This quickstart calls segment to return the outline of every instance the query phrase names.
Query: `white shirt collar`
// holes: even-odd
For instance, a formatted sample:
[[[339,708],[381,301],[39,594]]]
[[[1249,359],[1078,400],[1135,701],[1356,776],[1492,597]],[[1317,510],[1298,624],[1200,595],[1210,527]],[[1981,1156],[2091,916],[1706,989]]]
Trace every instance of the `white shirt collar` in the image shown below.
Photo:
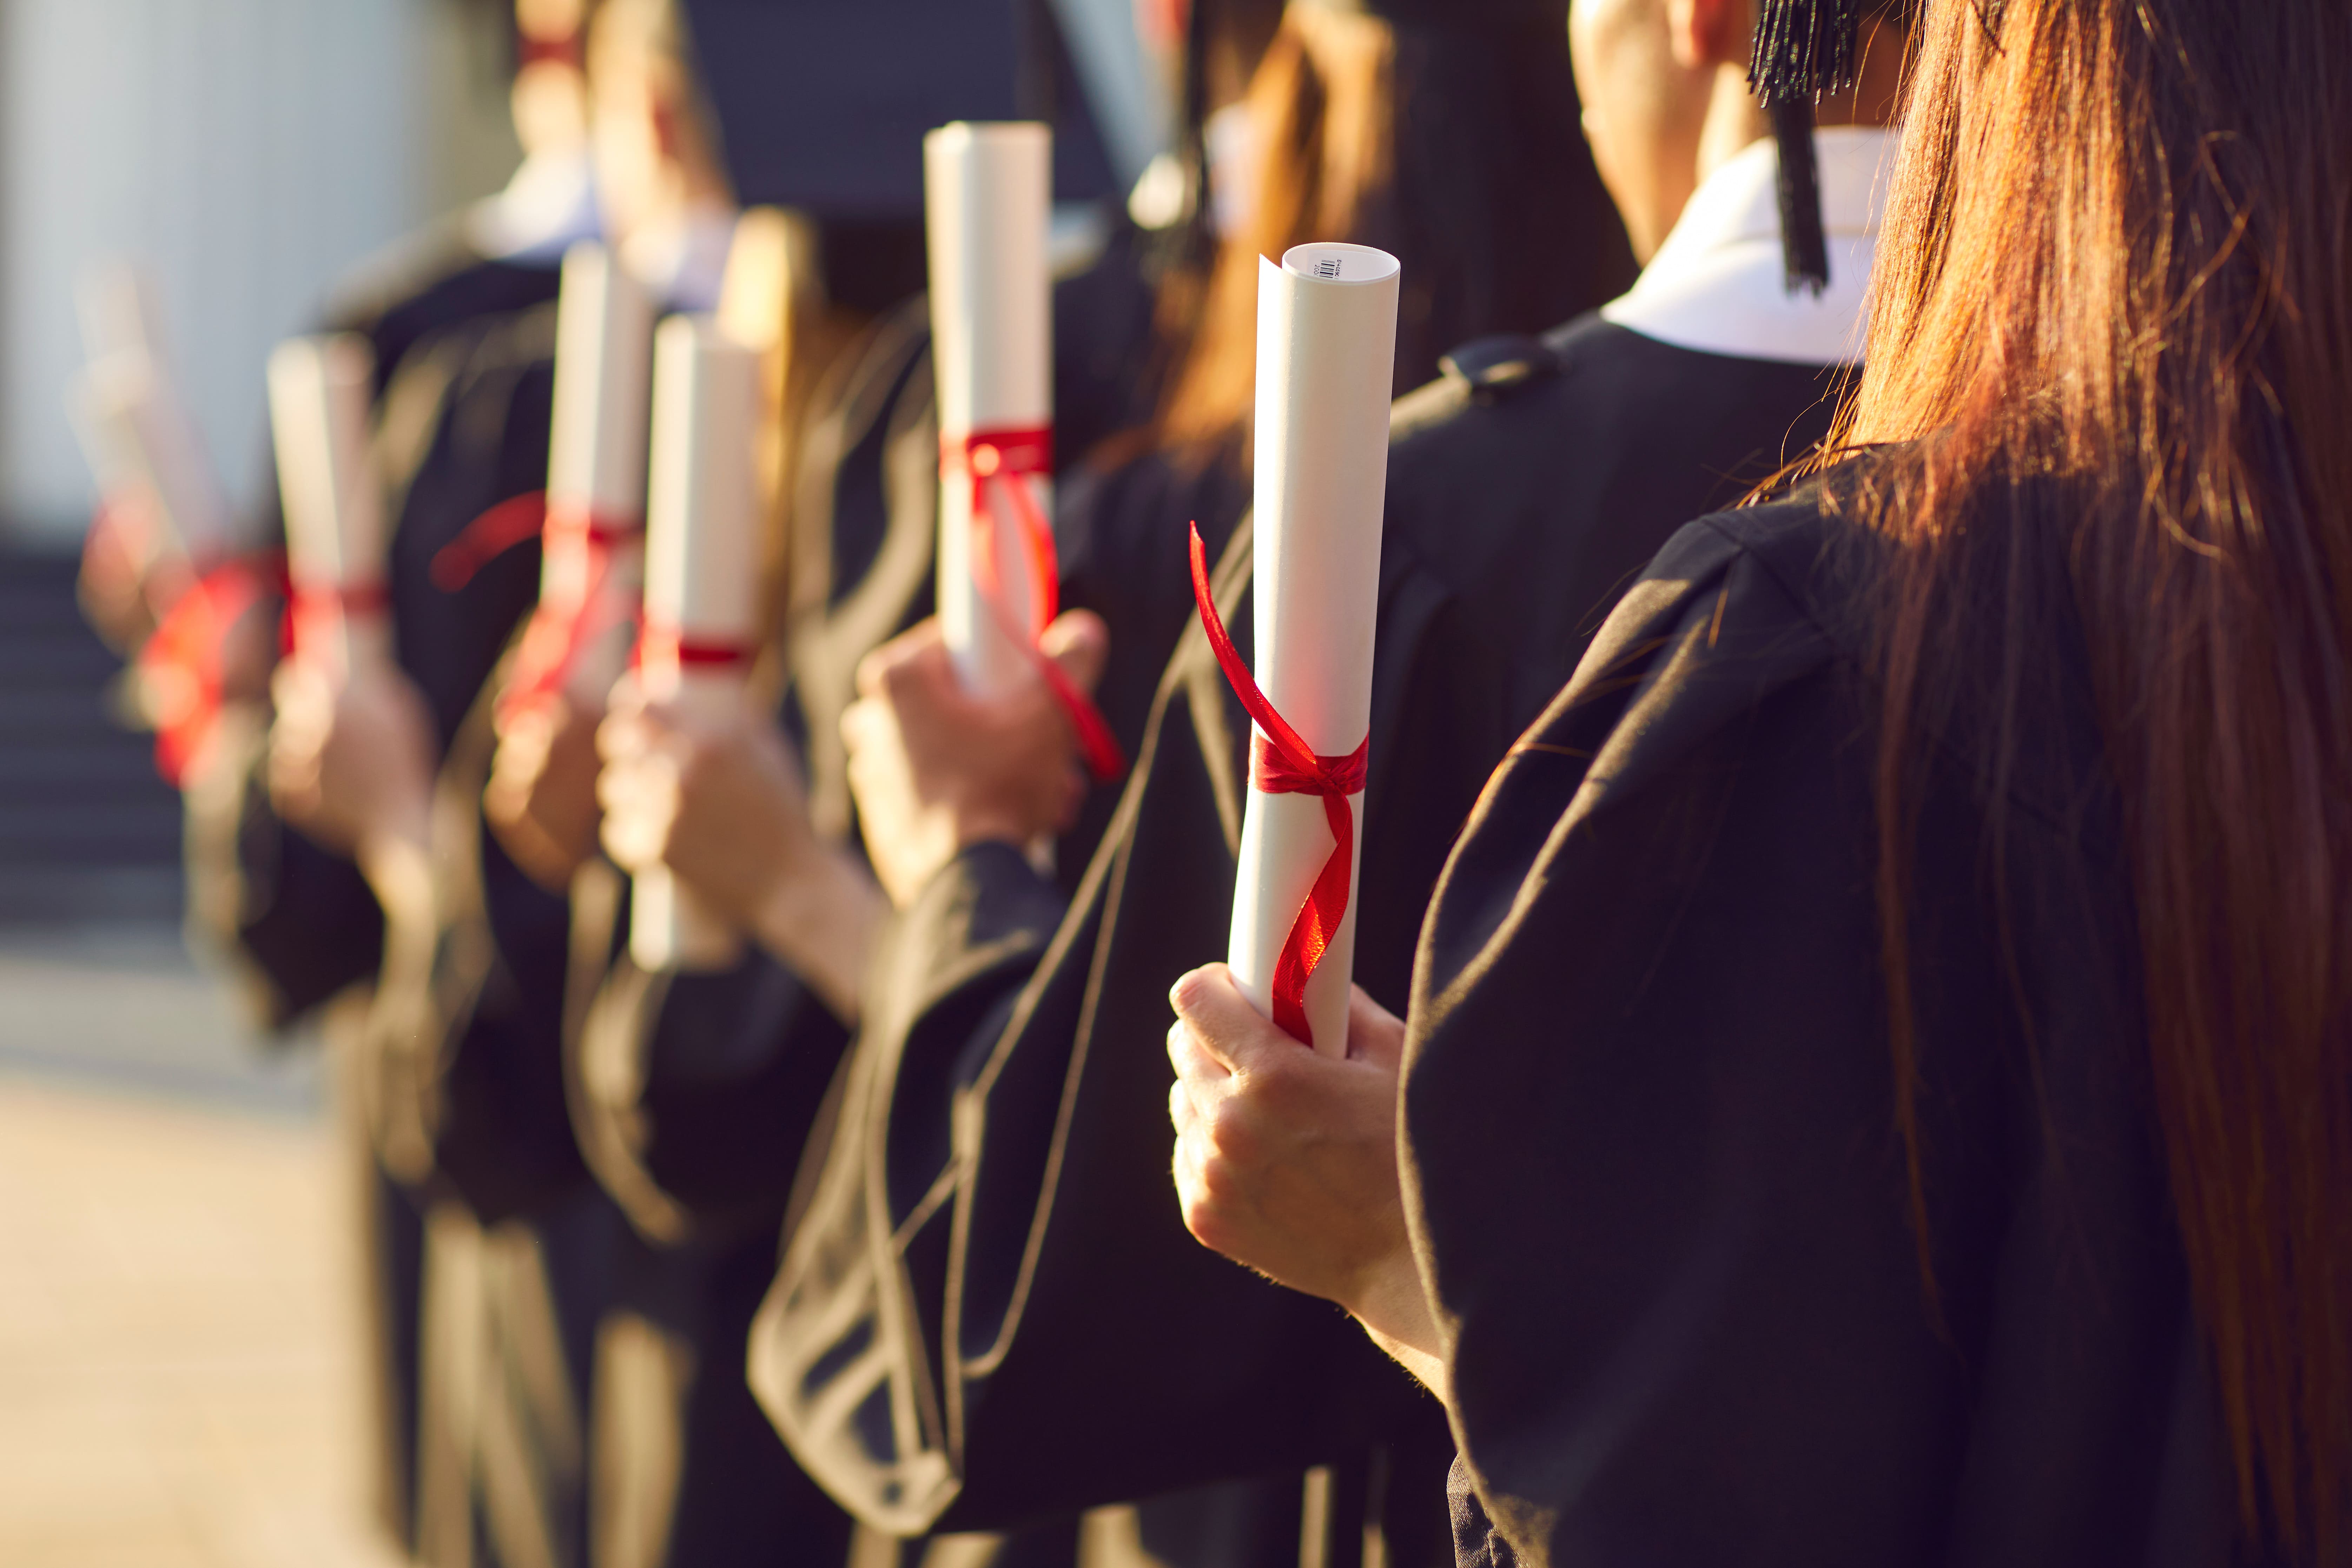
[[[653,292],[662,310],[706,314],[718,307],[737,219],[734,210],[709,204],[693,206],[675,221],[658,224],[631,236],[622,246],[622,261]]]
[[[1658,341],[1694,351],[1756,360],[1823,364],[1858,362],[1864,344],[1867,288],[1897,132],[1877,127],[1825,127],[1815,132],[1830,279],[1821,296],[1786,289],[1777,198],[1777,148],[1769,139],[1758,142],[1721,165],[1703,183],[1631,290],[1601,309],[1603,319]]]
[[[584,149],[537,153],[525,159],[502,192],[478,202],[469,216],[474,244],[488,258],[528,265],[554,265],[573,241],[599,237],[602,227],[592,162]]]

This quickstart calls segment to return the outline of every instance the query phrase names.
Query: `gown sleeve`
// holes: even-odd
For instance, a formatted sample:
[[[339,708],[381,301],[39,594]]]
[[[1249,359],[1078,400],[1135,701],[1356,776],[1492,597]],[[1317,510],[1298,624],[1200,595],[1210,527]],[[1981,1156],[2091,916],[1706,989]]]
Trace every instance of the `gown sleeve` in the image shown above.
[[[1866,793],[1857,795],[1846,668],[1768,569],[1703,523],[1679,534],[1615,614],[1570,683],[1500,770],[1442,883],[1423,940],[1405,1074],[1408,1209],[1440,1311],[1465,1468],[1496,1539],[1456,1531],[1494,1563],[1777,1561],[1756,1525],[1809,1518],[1816,1562],[1849,1562],[1843,1542],[1876,1540],[1888,1561],[1927,1561],[1899,1531],[1922,1504],[1898,1484],[1938,1441],[1938,1414],[1955,1390],[1937,1372],[1906,1219],[1901,1152],[1889,1143],[1891,1098],[1871,898]]]
[[[643,1236],[664,1244],[772,1226],[783,1208],[801,1152],[848,1038],[845,1029],[793,973],[751,943],[729,969],[709,973],[641,970],[627,954],[625,881],[611,865],[598,860],[574,882],[572,984],[590,994],[571,1055],[572,1121],[592,1170]]]
[[[1418,1444],[1435,1407],[1328,1306],[1282,1290],[1201,1248],[1184,1230],[1167,1185],[1167,989],[1177,974],[1225,951],[1249,726],[1196,626],[1162,672],[1118,809],[1068,900],[1009,848],[977,849],[940,877],[898,927],[870,983],[871,1007],[845,1072],[839,1116],[753,1339],[752,1384],[803,1464],[866,1521],[897,1531],[999,1528],[1025,1519],[1354,1457],[1378,1442]],[[1456,606],[1402,553],[1384,566],[1381,637],[1389,675],[1376,679],[1374,736],[1423,735],[1428,747],[1375,744],[1364,840],[1360,975],[1400,1003],[1425,890],[1486,766],[1505,741],[1452,734],[1469,705],[1442,672],[1484,668],[1462,649]],[[1221,610],[1243,637],[1251,557],[1244,526],[1214,574]],[[1417,1502],[1434,1511],[1435,1472]]]

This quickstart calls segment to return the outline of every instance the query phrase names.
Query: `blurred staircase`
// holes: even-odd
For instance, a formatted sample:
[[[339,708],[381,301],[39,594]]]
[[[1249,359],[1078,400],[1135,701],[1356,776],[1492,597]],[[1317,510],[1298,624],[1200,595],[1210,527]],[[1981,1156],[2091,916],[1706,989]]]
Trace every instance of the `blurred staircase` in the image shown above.
[[[178,797],[154,773],[150,737],[125,730],[110,712],[108,689],[121,665],[82,621],[75,598],[75,560],[69,555],[0,550],[0,921],[8,924],[176,920],[182,903]]]

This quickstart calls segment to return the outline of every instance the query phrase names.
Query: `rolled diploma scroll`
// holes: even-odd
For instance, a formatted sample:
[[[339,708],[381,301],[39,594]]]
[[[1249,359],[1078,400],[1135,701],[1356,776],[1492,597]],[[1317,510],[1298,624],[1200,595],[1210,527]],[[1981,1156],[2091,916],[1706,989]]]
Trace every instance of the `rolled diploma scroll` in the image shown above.
[[[925,138],[925,182],[934,368],[943,451],[958,448],[973,432],[1050,430],[1052,421],[1051,282],[1046,253],[1051,189],[1051,137],[1043,123],[955,123],[932,131]],[[972,478],[942,463],[937,594],[943,638],[967,686],[982,692],[1003,691],[1034,676],[1027,658],[984,601],[971,570]],[[1009,504],[995,531],[996,574],[1005,609],[1016,628],[1029,626],[1035,605],[1028,555]],[[1036,474],[1003,481],[1028,485],[1041,516],[1052,516],[1051,478]]]
[[[1396,258],[1374,248],[1314,243],[1290,249],[1279,267],[1260,259],[1254,509],[1255,678],[1271,704],[1318,756],[1346,756],[1365,741],[1368,731],[1400,270]],[[1322,800],[1309,794],[1264,795],[1252,778],[1241,836],[1228,962],[1244,994],[1270,1017],[1276,962],[1335,843]],[[1344,1056],[1360,865],[1350,864],[1349,907],[1304,996],[1316,1049]],[[1355,858],[1360,862],[1361,793],[1352,797]]]
[[[69,412],[107,499],[132,493],[152,505],[158,526],[146,542],[148,567],[160,559],[178,556],[201,571],[216,563],[226,546],[228,508],[194,423],[157,363],[143,351],[122,348],[96,360],[76,377],[69,394]]]
[[[575,618],[585,612],[603,557],[606,591],[633,589],[638,573],[646,483],[647,437],[654,311],[650,296],[602,244],[583,240],[566,251],[561,282],[540,605],[543,610]],[[626,626],[615,626],[594,647],[581,648],[566,680],[599,704],[624,669],[627,654]]]
[[[758,352],[730,338],[709,317],[672,317],[657,329],[654,355],[652,443],[640,679],[646,696],[733,721],[743,710],[744,664],[758,632],[759,512],[755,450],[758,397]],[[641,969],[712,969],[731,964],[739,951],[739,939],[724,921],[698,905],[667,870],[657,868],[635,879],[631,953]]]
[[[286,340],[268,361],[269,404],[285,519],[289,568],[295,596],[294,632],[299,652],[323,659],[344,678],[361,662],[390,655],[389,630],[383,612],[387,544],[383,500],[371,449],[373,353],[363,338],[348,333]]]
[[[88,267],[77,279],[74,292],[87,355],[93,363],[126,351],[145,354],[160,364],[166,362],[159,288],[152,273],[140,264],[124,258],[113,258]]]
[[[215,563],[230,545],[231,513],[197,429],[175,387],[164,342],[159,291],[152,276],[133,262],[115,260],[92,266],[77,281],[76,295],[89,363],[69,393],[69,409],[108,505],[129,496],[154,521],[142,541],[144,569],[176,556],[200,572]]]

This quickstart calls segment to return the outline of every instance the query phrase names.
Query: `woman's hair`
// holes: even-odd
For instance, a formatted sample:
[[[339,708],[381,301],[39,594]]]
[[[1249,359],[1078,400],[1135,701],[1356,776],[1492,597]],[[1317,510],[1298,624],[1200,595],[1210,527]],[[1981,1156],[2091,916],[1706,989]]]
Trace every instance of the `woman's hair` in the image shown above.
[[[1564,29],[1555,19],[1517,29],[1401,26],[1333,6],[1291,5],[1253,79],[1247,100],[1255,151],[1250,221],[1219,247],[1202,295],[1184,300],[1180,278],[1160,320],[1174,361],[1151,434],[1161,444],[1200,451],[1219,448],[1245,428],[1254,398],[1257,261],[1311,240],[1345,240],[1390,249],[1403,263],[1395,390],[1403,391],[1434,375],[1441,353],[1482,333],[1539,331],[1605,300],[1630,282],[1634,269],[1628,243],[1583,142]]]
[[[1906,146],[1880,249],[1865,372],[1841,434],[1845,444],[1911,443],[1851,465],[1858,513],[1895,546],[1876,609],[1885,724],[1879,763],[1880,891],[1903,1129],[1919,1180],[1906,890],[1922,740],[1965,677],[1945,649],[1966,634],[1997,647],[1995,809],[2042,655],[2035,605],[2057,605],[2081,626],[2135,896],[2151,1089],[2193,1292],[2226,1422],[2245,1524],[2306,1561],[2341,1561],[2352,1543],[2352,6],[2340,0],[1933,0],[1918,39]]]

